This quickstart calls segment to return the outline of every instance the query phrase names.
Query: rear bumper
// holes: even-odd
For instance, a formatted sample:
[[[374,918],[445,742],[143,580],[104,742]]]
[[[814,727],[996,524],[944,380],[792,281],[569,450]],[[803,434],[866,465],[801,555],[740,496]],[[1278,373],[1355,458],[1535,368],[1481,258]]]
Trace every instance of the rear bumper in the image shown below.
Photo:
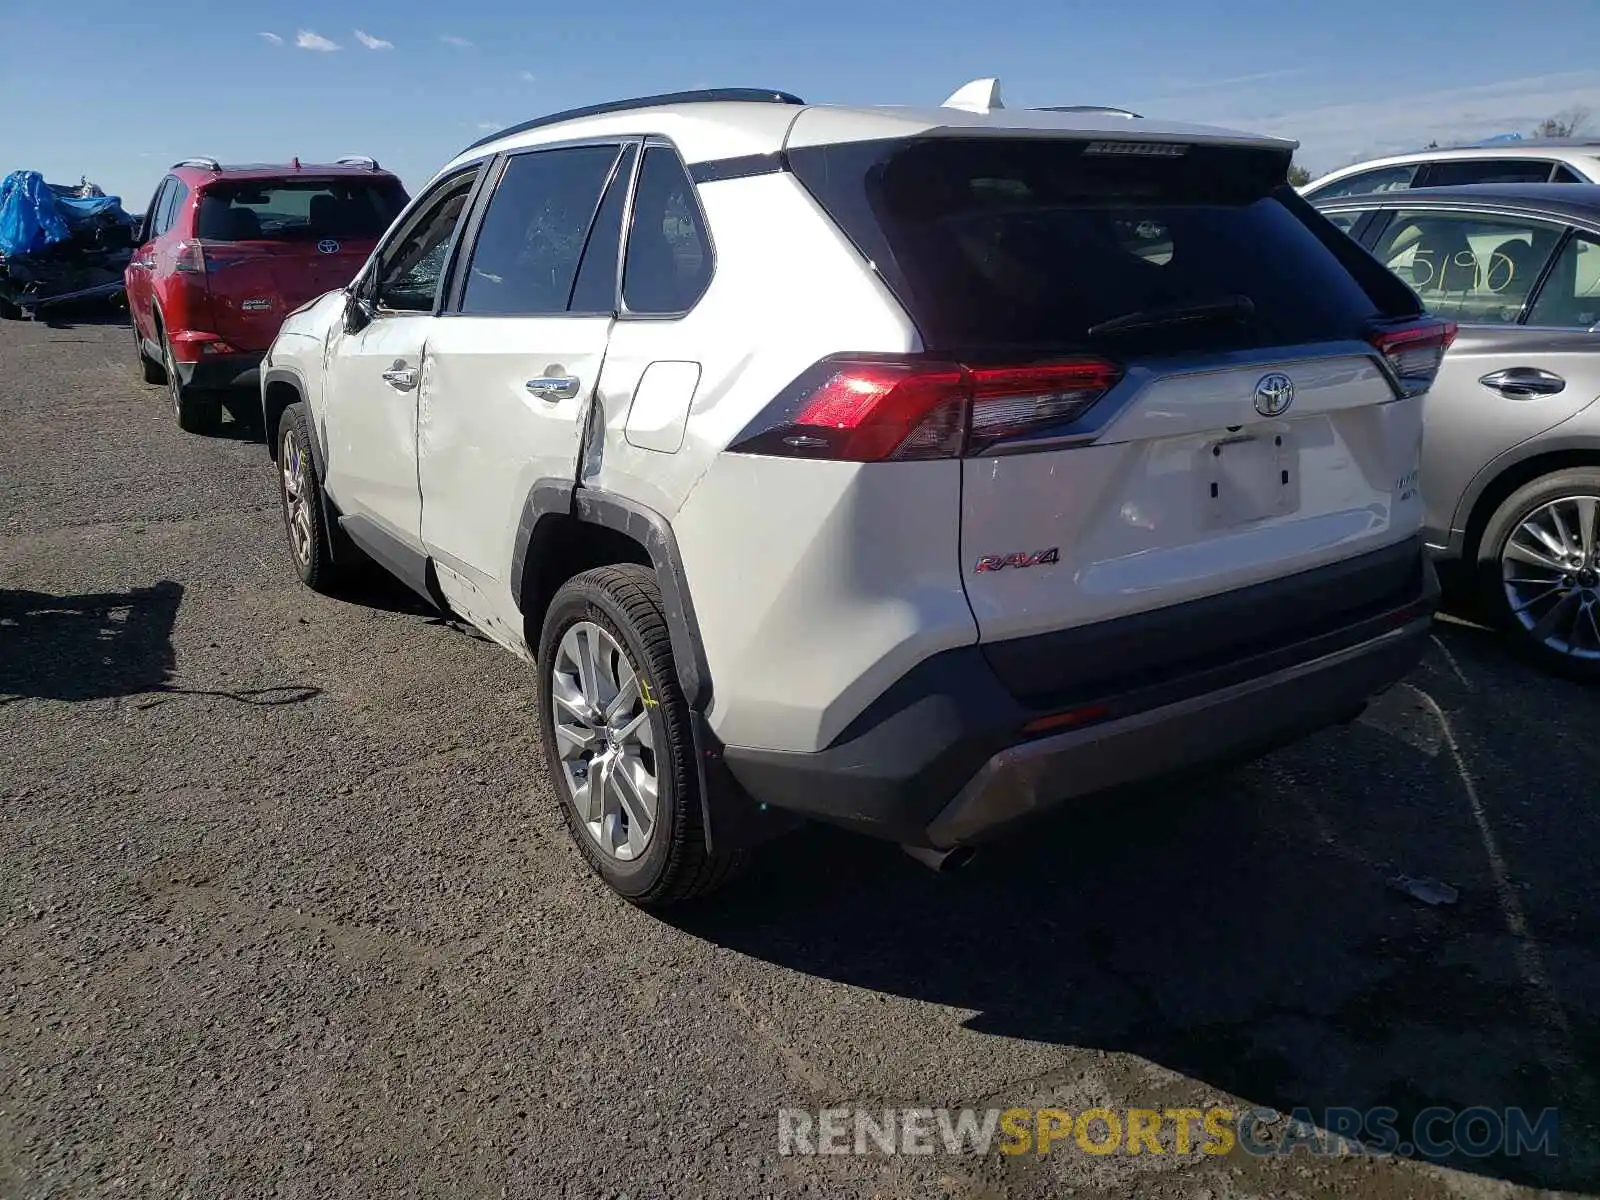
[[[1419,541],[1377,553],[1391,562],[1399,549],[1412,564],[1401,587],[1381,600],[1268,646],[1256,641],[1244,655],[1217,657],[1191,645],[1192,669],[1154,674],[1148,659],[1122,680],[1103,676],[1093,697],[1068,687],[1072,700],[1042,708],[1021,701],[1001,682],[983,649],[969,646],[936,656],[909,672],[832,746],[812,754],[725,748],[725,763],[740,786],[758,802],[912,845],[942,848],[980,843],[1060,804],[1191,768],[1251,756],[1357,715],[1368,700],[1401,679],[1421,657],[1438,599],[1438,582]],[[1201,611],[1185,603],[1160,612],[1161,623],[1204,631]],[[1081,714],[1072,727],[1030,735],[1024,727],[1043,718],[1069,721],[1068,712]],[[1286,595],[1300,593],[1323,573],[1309,572],[1281,582]],[[1043,663],[1055,658],[1056,647],[1047,635],[1032,642]],[[1107,649],[1114,653],[1120,630],[1107,629]],[[1090,649],[1079,636],[1072,638],[1074,657]],[[1329,570],[1329,582],[1348,573],[1348,563]],[[1063,678],[1074,676],[1072,661],[1060,661]],[[1007,652],[1025,652],[1029,646],[1013,643]]]
[[[201,390],[240,388],[254,388],[259,386],[259,370],[264,353],[240,353],[228,355],[209,355],[194,363],[177,362],[178,373],[182,384]]]

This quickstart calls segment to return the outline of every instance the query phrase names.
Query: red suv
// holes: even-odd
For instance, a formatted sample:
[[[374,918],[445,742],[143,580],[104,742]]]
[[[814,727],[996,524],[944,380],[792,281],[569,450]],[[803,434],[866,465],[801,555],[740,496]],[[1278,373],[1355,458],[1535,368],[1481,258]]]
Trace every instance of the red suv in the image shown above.
[[[377,241],[408,200],[400,181],[369,158],[345,158],[332,165],[224,166],[211,159],[189,159],[174,165],[147,208],[137,250],[125,274],[128,301],[145,381],[168,384],[179,425],[189,432],[208,432],[219,423],[223,389],[255,384],[258,367],[284,316],[312,299],[347,283],[364,263]]]

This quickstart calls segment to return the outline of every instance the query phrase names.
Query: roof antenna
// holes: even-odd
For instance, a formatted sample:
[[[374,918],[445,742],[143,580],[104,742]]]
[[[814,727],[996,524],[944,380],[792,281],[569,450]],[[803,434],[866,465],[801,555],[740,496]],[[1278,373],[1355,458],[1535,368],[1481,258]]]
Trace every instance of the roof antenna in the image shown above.
[[[964,85],[943,102],[942,107],[953,108],[981,114],[1004,107],[1001,97],[1000,81],[996,78],[981,78]]]

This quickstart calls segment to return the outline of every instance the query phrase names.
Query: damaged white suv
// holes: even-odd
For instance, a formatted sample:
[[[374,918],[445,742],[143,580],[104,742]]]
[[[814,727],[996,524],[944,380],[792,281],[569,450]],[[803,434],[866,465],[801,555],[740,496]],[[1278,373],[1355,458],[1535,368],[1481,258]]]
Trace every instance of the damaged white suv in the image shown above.
[[[1067,801],[1196,764],[1248,755],[1353,715],[1418,659],[1437,591],[1422,551],[1417,476],[1423,398],[1454,329],[1424,316],[1413,296],[1286,185],[1293,143],[1096,109],[1006,110],[989,80],[932,109],[814,107],[781,92],[715,91],[646,98],[544,117],[471,145],[420,192],[352,284],[290,315],[261,370],[264,414],[294,560],[305,583],[322,590],[357,559],[374,559],[433,603],[537,664],[542,740],[572,836],[604,881],[635,903],[662,904],[709,890],[758,842],[808,817],[894,840],[933,864],[961,861],[975,845]]]

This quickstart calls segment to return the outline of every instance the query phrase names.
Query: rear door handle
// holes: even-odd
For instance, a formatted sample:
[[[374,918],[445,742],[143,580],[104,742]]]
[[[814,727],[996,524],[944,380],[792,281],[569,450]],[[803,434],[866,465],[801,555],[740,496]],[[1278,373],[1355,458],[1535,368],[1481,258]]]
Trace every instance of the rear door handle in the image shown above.
[[[1498,391],[1509,398],[1520,399],[1556,394],[1565,389],[1566,381],[1562,377],[1543,369],[1528,367],[1514,367],[1500,370],[1481,377],[1479,382],[1490,389]]]
[[[408,391],[416,386],[417,372],[415,368],[406,367],[403,360],[396,359],[392,367],[382,372],[382,378],[394,388],[401,391]]]
[[[575,376],[548,375],[526,380],[525,387],[530,393],[546,401],[553,401],[575,397],[578,393],[581,381]]]

